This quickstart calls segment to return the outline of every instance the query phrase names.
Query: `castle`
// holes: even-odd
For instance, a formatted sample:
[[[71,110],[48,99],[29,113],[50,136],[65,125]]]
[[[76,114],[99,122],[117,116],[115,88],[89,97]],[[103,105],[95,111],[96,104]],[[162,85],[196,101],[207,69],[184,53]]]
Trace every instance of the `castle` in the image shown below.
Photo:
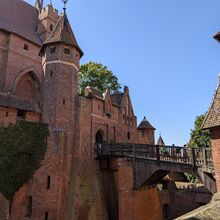
[[[15,220],[32,219],[36,220],[93,219],[138,219],[138,215],[143,217],[147,207],[152,207],[160,201],[155,200],[153,205],[146,201],[146,190],[138,191],[133,190],[133,183],[132,168],[126,160],[120,159],[110,160],[95,160],[93,155],[94,143],[108,142],[148,144],[154,144],[154,128],[145,117],[138,127],[137,120],[133,109],[128,87],[125,87],[123,93],[112,94],[108,90],[103,94],[91,87],[86,88],[84,96],[78,96],[78,74],[80,62],[83,53],[78,44],[75,37],[65,11],[60,16],[51,3],[44,8],[42,0],[36,0],[35,7],[21,0],[0,0],[0,122],[5,126],[15,123],[19,120],[48,123],[50,135],[45,158],[40,169],[36,171],[32,179],[17,191],[10,206],[10,219]]]

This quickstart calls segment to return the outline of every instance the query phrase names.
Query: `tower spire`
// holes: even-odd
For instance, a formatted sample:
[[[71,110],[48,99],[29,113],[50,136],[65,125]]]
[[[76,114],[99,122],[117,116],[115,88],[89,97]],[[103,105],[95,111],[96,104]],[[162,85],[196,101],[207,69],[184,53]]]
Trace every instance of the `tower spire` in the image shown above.
[[[35,6],[39,13],[41,13],[43,6],[43,0],[36,0],[35,5]]]
[[[63,8],[65,14],[66,12],[66,5],[68,1],[69,0],[62,0],[63,4],[64,2],[64,7]]]

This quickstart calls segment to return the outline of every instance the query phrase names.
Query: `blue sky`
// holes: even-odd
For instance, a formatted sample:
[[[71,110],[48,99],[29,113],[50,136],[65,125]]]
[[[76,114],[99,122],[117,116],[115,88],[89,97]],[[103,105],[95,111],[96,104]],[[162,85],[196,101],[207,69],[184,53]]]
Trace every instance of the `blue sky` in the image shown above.
[[[121,84],[129,86],[134,109],[140,122],[145,115],[156,129],[156,139],[160,131],[166,144],[184,145],[188,140],[190,131],[193,126],[195,117],[207,111],[212,99],[218,80],[218,72],[220,72],[220,45],[211,37],[220,30],[220,0],[165,0],[113,0],[109,1],[97,0],[69,0],[67,7],[67,13],[80,46],[85,54],[80,63],[85,63],[91,60],[104,64],[117,75]],[[63,6],[61,0],[53,0],[53,5],[61,11]],[[33,5],[34,0],[26,0]],[[45,0],[45,4],[49,2]]]

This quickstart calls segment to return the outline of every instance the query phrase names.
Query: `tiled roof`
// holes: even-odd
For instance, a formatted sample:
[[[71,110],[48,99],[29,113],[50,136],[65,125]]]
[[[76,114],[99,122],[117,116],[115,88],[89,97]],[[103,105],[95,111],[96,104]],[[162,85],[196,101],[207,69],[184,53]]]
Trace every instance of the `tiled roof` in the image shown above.
[[[166,145],[165,144],[162,137],[161,136],[160,134],[158,141],[157,140],[157,145],[162,146]]]
[[[144,118],[140,124],[137,129],[140,130],[148,129],[152,129],[156,130],[149,122],[149,120],[148,122],[145,116]]]
[[[38,104],[35,103],[31,101],[15,96],[4,93],[0,93],[0,105],[1,107],[5,107],[17,109],[28,111],[40,113],[41,112]]]
[[[218,126],[220,126],[220,86],[218,86],[215,93],[213,100],[208,112],[207,113],[202,126],[203,129],[206,129]]]
[[[42,43],[37,33],[36,32],[38,24],[38,12],[36,8],[21,0],[0,0],[0,29],[13,33],[14,33],[25,38],[30,41],[34,42],[36,44],[41,45]]]
[[[46,45],[54,43],[65,43],[65,44],[74,46],[79,50],[81,58],[83,55],[83,53],[78,44],[75,37],[70,24],[67,17],[65,11],[60,17],[52,32],[46,41],[44,42],[40,53],[43,53],[44,49],[45,49]]]

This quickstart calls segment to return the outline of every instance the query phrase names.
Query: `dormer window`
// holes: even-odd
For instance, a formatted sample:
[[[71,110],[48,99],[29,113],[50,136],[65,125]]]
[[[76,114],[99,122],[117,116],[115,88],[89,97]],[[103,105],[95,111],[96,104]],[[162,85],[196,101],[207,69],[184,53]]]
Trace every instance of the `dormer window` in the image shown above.
[[[56,47],[55,46],[51,46],[50,49],[50,53],[52,54],[56,52]]]
[[[64,48],[64,54],[69,55],[70,55],[70,49],[68,48]]]

